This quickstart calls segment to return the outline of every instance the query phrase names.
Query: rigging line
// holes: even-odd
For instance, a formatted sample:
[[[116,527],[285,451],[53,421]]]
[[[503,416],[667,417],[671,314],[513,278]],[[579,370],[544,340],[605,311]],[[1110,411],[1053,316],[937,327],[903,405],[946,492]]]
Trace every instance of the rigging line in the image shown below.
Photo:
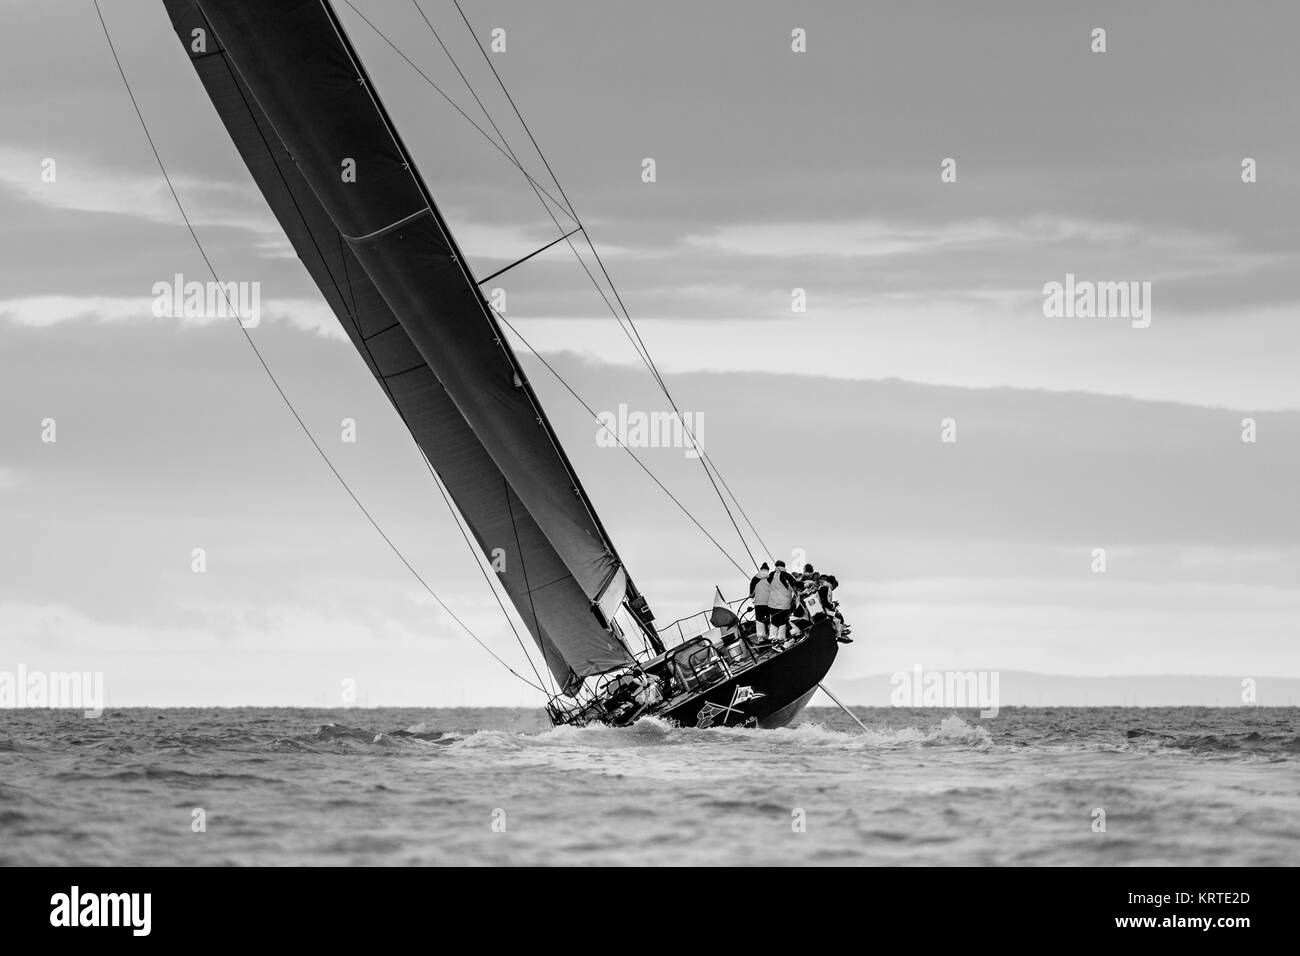
[[[460,77],[466,88],[495,132],[517,166],[522,170],[522,164],[514,150],[511,146],[508,139],[499,127],[454,57],[434,27],[417,0],[412,0],[413,5],[419,14]],[[566,213],[576,220],[571,211],[566,209]],[[534,184],[534,192],[538,188]]]
[[[870,732],[868,727],[843,703],[824,684],[819,682],[817,686],[822,691],[846,714],[865,732]]]
[[[770,558],[776,554],[768,547],[732,489],[726,481],[721,472],[711,458],[703,450],[699,445],[702,457],[706,459],[741,514],[746,524],[754,535],[762,549]]]
[[[393,552],[424,588],[453,620],[474,640],[504,667],[522,681],[545,695],[545,689],[532,683],[503,660],[475,634],[441,599],[385,533],[335,467],[314,437],[280,385],[244,325],[240,321],[239,328],[277,392],[321,458],[362,513]],[[214,267],[190,220],[161,158],[115,48],[98,0],[93,1],[109,48],[148,143],[189,233],[215,282],[220,286],[226,303],[237,319],[237,314],[231,305]]]
[[[710,473],[710,464],[716,472],[718,467],[707,456],[681,414],[680,410],[663,380],[651,356],[598,252],[590,235],[583,228],[583,236],[640,346],[637,354],[643,354],[643,358],[660,388],[677,415],[696,450],[700,453],[701,464],[725,511],[753,564],[758,564],[716,481]],[[459,0],[452,0],[474,42],[487,64],[561,196],[576,222],[581,227],[581,222],[572,203],[540,146],[487,52],[479,41],[461,5]],[[761,537],[746,516],[747,522],[761,543]],[[732,496],[739,510],[740,506],[733,492]]]
[[[417,0],[412,0],[413,5],[451,64],[458,74],[473,99],[516,165],[522,170],[522,162],[468,78]],[[577,226],[576,230],[567,230],[562,226],[544,197],[543,191],[536,181],[529,178],[529,184],[544,210],[562,236],[539,250],[543,251],[563,240],[568,240],[572,233],[582,228],[571,208],[564,207],[564,211]],[[509,266],[478,282],[480,286],[513,266]],[[515,263],[517,265],[538,253],[534,252]],[[570,250],[574,246],[569,242]]]
[[[523,652],[539,683],[546,682],[550,687],[550,691],[543,691],[553,697],[558,693],[548,666],[546,670],[547,678],[543,678],[526,647],[487,572],[479,558],[480,553],[470,540],[460,520],[456,518],[456,514],[449,495],[427,456],[421,448],[421,455],[435,480],[435,484],[438,488],[462,535],[474,556],[477,565]],[[534,618],[536,627],[536,612],[534,608]],[[532,600],[530,593],[530,605]]]
[[[434,27],[417,0],[412,0],[413,4],[426,24],[427,27],[460,77],[466,88],[495,132],[496,132],[501,141],[502,146],[507,150],[517,166],[522,170],[522,163],[511,146],[508,139],[500,128],[464,72],[461,68],[458,62],[442,39],[440,35]],[[577,228],[567,232],[559,223],[547,202],[542,198],[544,191],[537,182],[529,177],[529,182],[542,205],[556,227],[558,231],[565,234],[543,248],[546,249],[562,240],[567,240],[575,232],[579,231],[583,228],[572,211],[571,207],[564,208],[565,213],[577,224]],[[600,284],[595,277],[587,267],[585,261],[571,241],[568,244],[570,249],[583,267],[585,272],[611,312],[617,320],[618,316],[617,311],[614,306],[609,300]],[[417,72],[431,84],[438,92],[442,92],[424,73],[417,68]],[[520,120],[532,140],[532,137],[517,108],[515,108],[516,115]],[[544,164],[548,163],[538,147],[534,139],[533,144]],[[553,172],[550,172],[549,163],[547,167],[552,179],[558,188],[562,189]],[[476,46],[480,46],[471,28],[471,37],[474,41]],[[499,272],[479,282],[480,285],[499,274]],[[544,194],[557,204],[555,205],[561,205],[548,193]],[[642,354],[633,340],[633,348],[637,350],[639,357]],[[502,83],[502,88],[509,99],[509,94]],[[378,29],[371,24],[371,27],[378,32]],[[501,83],[500,77],[497,76],[498,83]],[[463,10],[461,11],[462,20],[464,18]],[[622,329],[622,322],[619,321],[620,328]],[[625,336],[629,334],[623,329]],[[643,356],[641,361],[646,362]],[[512,108],[514,106],[513,101],[511,101]],[[465,25],[469,26],[467,20]],[[629,341],[632,341],[629,335]]]
[[[454,57],[420,6],[417,0],[412,0],[412,2],[449,60],[460,76],[466,87],[489,123],[497,133],[506,149],[510,152],[511,156],[515,159],[516,164],[522,168],[522,163],[513,149],[510,145],[508,139],[502,131],[481,99]],[[567,233],[556,240],[557,243],[561,239],[568,240],[573,233],[583,228],[570,206],[566,207],[565,211],[573,220],[577,224],[578,228],[568,232],[561,226],[548,205],[539,192],[539,185],[534,181],[530,180],[530,185],[532,185],[536,194],[543,207],[550,217],[559,232]],[[618,315],[614,305],[605,294],[604,290],[586,265],[585,260],[571,241],[567,243],[595,288],[613,315],[618,321]],[[562,193],[562,188],[541,151],[517,108],[511,99],[511,103],[517,117],[530,137],[539,156],[546,165],[553,181]],[[482,51],[481,46],[470,27],[469,31],[476,46]],[[501,80],[498,74],[496,78],[509,99],[510,95]],[[640,357],[642,355],[635,342],[631,342]],[[625,328],[623,329],[622,322],[618,322],[626,337],[628,334]],[[460,11],[463,21],[465,18],[463,11]],[[469,26],[468,21],[465,20],[467,28]],[[491,68],[492,65],[490,59],[488,63]],[[494,75],[496,75],[495,69],[493,69]],[[629,335],[629,341],[633,341]],[[643,363],[646,359],[642,357]]]
[[[716,464],[692,434],[691,437],[700,456],[712,469],[718,480],[731,498],[747,526],[753,534],[762,550],[770,557],[775,554],[767,546],[735,494],[730,487]],[[686,428],[684,421],[682,428]],[[751,552],[750,556],[752,561],[753,557]]]
[[[412,3],[448,59],[460,77],[466,88],[518,167],[522,170],[523,165],[510,143],[462,69],[417,0],[412,0]],[[567,240],[571,250],[576,252],[570,239],[574,232],[582,228],[571,208],[564,208],[565,213],[578,227],[573,230],[567,230],[562,226],[547,202],[538,183],[529,177],[528,182],[539,202],[561,236],[535,252],[477,282],[480,286],[563,240]]]
[[[706,474],[711,467],[716,477],[731,498],[746,524],[753,534],[762,550],[770,556],[774,554],[768,547],[735,493],[725,479],[720,469],[707,452],[686,423],[659,372],[648,350],[641,339],[640,334],[629,314],[627,316],[628,324],[636,335],[637,341],[641,343],[642,349],[637,351],[639,355],[643,349],[644,353],[643,360],[658,383],[663,393],[677,413],[685,431],[690,438],[695,449],[699,454],[701,461],[705,466]],[[616,297],[622,306],[622,300],[607,273],[606,277]],[[604,266],[592,245],[592,251],[604,272]],[[746,545],[747,552],[756,567],[758,563]],[[736,526],[737,532],[744,542],[744,536]],[[732,517],[733,528],[736,522]],[[728,510],[728,517],[731,517],[729,509]],[[724,509],[727,509],[724,500]],[[590,237],[587,238],[590,245]]]
[[[507,143],[504,149],[489,133],[480,126],[434,81],[384,33],[349,0],[342,0],[355,14],[445,99],[448,104],[468,122],[492,145],[515,166],[530,184],[577,224],[577,218],[558,200],[539,184],[533,178],[514,155]]]
[[[592,415],[605,431],[608,431],[622,449],[626,451],[641,468],[695,525],[742,574],[749,574],[704,527],[681,502],[640,459],[601,419],[591,406],[581,397],[546,359],[509,321],[502,313],[496,312],[497,316],[505,325],[542,363],[569,393],[576,400]]]
[[[553,242],[544,247],[542,251],[563,240],[570,240],[566,243],[575,256],[606,305],[633,346],[640,356],[641,354],[636,345],[622,325],[614,305],[609,299],[598,281],[587,266],[581,254],[570,239],[573,233],[582,229],[582,225],[578,221],[571,208],[565,209],[566,213],[574,222],[578,224],[576,229],[567,232],[561,225],[543,196],[540,186],[535,181],[530,179],[529,183],[542,206],[558,231],[564,234]],[[414,5],[446,56],[461,78],[470,94],[477,104],[488,122],[496,132],[506,150],[508,150],[516,165],[522,169],[522,163],[511,146],[508,139],[500,128],[455,58],[446,45],[419,4],[417,0],[411,0]],[[479,286],[495,277],[505,270],[501,270],[487,278],[479,281]],[[477,38],[474,38],[471,29],[471,36],[474,40],[476,47],[478,44]],[[545,157],[538,151],[545,164]],[[556,180],[553,172],[552,179]],[[646,362],[643,356],[641,361]],[[518,117],[518,109],[515,113]],[[558,180],[556,186],[559,187]],[[526,260],[518,260],[521,262]]]
[[[540,626],[534,600],[533,593],[529,580],[524,553],[520,540],[511,500],[512,489],[506,476],[502,473],[503,488],[509,516],[516,544],[516,549],[519,559],[524,580],[525,593],[527,593],[534,622],[534,628],[540,646],[542,632]],[[545,646],[542,650],[544,662],[546,658]]]
[[[540,204],[553,223],[557,231],[563,234],[557,239],[515,263],[516,265],[564,240],[577,259],[606,305],[617,320],[616,310],[593,275],[571,240],[573,233],[583,228],[570,207],[565,209],[566,214],[578,225],[575,230],[567,230],[562,226],[543,196],[543,192],[535,181],[530,178],[529,183]],[[505,134],[501,129],[449,49],[417,0],[412,0],[412,3],[459,76],[486,119],[500,139],[503,146],[508,150],[516,165],[522,169],[522,164]],[[480,286],[514,266],[509,266],[480,281]],[[471,32],[471,37],[478,47],[478,42]],[[552,173],[552,180],[556,179]],[[622,329],[622,322],[618,323]],[[543,155],[541,160],[546,161]],[[627,335],[626,329],[623,334]]]

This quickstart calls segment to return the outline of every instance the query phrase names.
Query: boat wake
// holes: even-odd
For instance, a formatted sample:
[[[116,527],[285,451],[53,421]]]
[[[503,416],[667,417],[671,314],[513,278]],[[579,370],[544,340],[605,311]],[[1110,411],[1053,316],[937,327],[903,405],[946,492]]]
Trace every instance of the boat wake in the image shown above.
[[[990,732],[952,714],[933,727],[883,728],[851,732],[832,729],[812,720],[791,728],[769,729],[735,728],[703,729],[679,727],[661,719],[646,718],[629,727],[617,728],[601,725],[563,726],[539,732],[486,729],[463,734],[418,724],[397,731],[381,731],[334,724],[323,725],[308,739],[311,744],[345,743],[365,748],[410,746],[425,750],[430,743],[455,751],[495,753],[566,750],[615,751],[664,747],[721,747],[733,749],[844,751],[865,751],[947,747],[984,750],[994,746]]]
[[[993,745],[992,737],[985,728],[968,724],[955,714],[943,719],[937,727],[923,728],[872,729],[867,732],[837,730],[812,720],[793,727],[773,729],[743,728],[683,728],[652,718],[639,721],[630,728],[611,728],[602,726],[562,727],[530,737],[540,744],[603,741],[642,744],[688,745],[702,743],[742,746],[760,744],[765,748],[868,750],[872,749],[946,746],[987,747]]]

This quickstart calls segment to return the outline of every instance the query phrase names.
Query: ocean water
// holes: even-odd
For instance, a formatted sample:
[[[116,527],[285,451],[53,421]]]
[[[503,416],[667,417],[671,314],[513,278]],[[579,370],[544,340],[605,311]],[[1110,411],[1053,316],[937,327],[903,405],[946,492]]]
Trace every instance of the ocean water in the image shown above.
[[[781,730],[695,730],[646,721],[628,729],[549,729],[540,711],[509,709],[126,709],[87,719],[69,711],[0,711],[0,863],[97,865],[718,864],[1034,864],[1057,865],[1198,864],[1300,864],[1300,708],[1009,708],[987,721],[968,711],[857,708],[867,734],[837,710],[811,709],[798,727]]]

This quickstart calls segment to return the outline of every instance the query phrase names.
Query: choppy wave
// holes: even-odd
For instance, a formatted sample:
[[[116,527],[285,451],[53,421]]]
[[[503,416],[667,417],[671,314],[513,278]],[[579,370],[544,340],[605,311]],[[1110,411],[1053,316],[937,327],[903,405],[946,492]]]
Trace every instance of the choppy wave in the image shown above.
[[[628,728],[550,728],[539,711],[519,709],[115,710],[94,721],[50,710],[0,713],[0,863],[208,864],[212,863],[387,864],[440,863],[578,864],[767,863],[1300,863],[1300,709],[1005,708],[992,720],[970,711],[859,708],[866,732],[837,710],[813,709],[799,726],[777,730],[683,728],[652,719]],[[1101,807],[1111,822],[1104,840],[1091,831],[1092,812]],[[196,837],[190,821],[198,808],[206,813],[207,831]]]
[[[1145,744],[1170,750],[1209,755],[1240,756],[1252,755],[1283,758],[1300,755],[1300,735],[1292,733],[1262,733],[1255,731],[1237,733],[1181,735],[1154,732],[1137,728],[1128,730],[1126,737],[1137,745]]]

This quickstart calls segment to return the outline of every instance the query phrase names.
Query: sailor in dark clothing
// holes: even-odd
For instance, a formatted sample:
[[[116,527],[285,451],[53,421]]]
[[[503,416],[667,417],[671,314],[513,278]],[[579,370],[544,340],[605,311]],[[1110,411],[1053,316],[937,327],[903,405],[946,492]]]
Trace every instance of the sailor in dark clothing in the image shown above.
[[[818,609],[813,616],[814,623],[827,619],[830,615],[832,609],[831,596],[831,586],[827,575],[819,575],[813,581],[810,588],[811,592],[816,595]]]
[[[792,636],[799,636],[820,618],[816,616],[816,593],[819,576],[811,564],[805,564],[802,572],[791,575],[798,584],[800,591],[791,614],[790,624]]]
[[[821,575],[819,582],[818,594],[828,614],[832,615],[836,623],[837,640],[841,643],[852,643],[853,639],[849,636],[851,632],[849,626],[845,624],[843,617],[838,608],[838,604],[834,599],[834,591],[838,586],[838,581],[834,575]]]

